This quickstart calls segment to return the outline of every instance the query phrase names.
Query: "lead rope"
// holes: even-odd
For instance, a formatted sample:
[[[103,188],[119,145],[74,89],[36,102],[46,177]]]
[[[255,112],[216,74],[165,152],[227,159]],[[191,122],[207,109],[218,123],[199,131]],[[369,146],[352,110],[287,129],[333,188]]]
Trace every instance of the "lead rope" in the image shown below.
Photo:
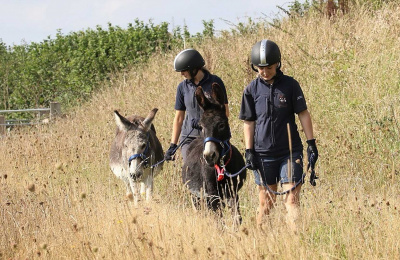
[[[266,184],[265,184],[263,180],[262,181],[262,186],[266,187],[268,191],[276,195],[283,195],[288,193],[294,190],[299,184],[304,182],[304,179],[306,175],[306,173],[304,173],[299,181],[295,183],[295,185],[291,188],[287,190],[282,192],[278,192],[274,191]],[[247,169],[250,165],[251,164],[246,164],[242,169],[237,172],[233,174],[228,173],[230,172],[225,171],[225,175],[230,178],[236,177],[238,175],[243,171]],[[260,174],[259,170],[256,170],[256,171],[262,179],[261,174]]]
[[[225,175],[230,178],[236,177],[238,175],[249,167],[250,167],[250,164],[246,164],[244,167],[237,172],[233,174],[229,173],[230,172],[225,171]]]
[[[179,148],[180,147],[182,146],[184,142],[192,132],[195,128],[192,128],[191,130],[179,144],[174,150],[172,155],[174,155]],[[165,161],[165,157],[164,159],[158,162],[153,165],[150,166],[151,170],[152,169],[156,167],[160,164],[164,162]]]

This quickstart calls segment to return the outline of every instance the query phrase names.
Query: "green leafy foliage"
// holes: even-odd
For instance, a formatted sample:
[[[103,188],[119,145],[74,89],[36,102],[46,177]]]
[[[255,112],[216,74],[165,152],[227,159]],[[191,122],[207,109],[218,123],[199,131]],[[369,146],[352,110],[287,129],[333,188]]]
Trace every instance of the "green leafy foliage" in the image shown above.
[[[155,25],[151,22],[147,24],[136,19],[134,23],[130,23],[125,29],[108,23],[106,30],[100,26],[83,31],[73,32],[64,36],[60,29],[54,39],[48,38],[42,42],[8,47],[0,40],[0,109],[19,109],[48,106],[51,101],[57,101],[62,103],[64,107],[70,107],[88,99],[97,88],[109,79],[112,74],[125,70],[135,64],[146,62],[151,55],[164,52],[175,46],[184,47],[184,42],[197,41],[202,38],[202,34],[191,37],[187,27],[174,29],[173,33],[168,32],[168,22]],[[204,22],[206,37],[213,37],[214,32],[213,21]]]

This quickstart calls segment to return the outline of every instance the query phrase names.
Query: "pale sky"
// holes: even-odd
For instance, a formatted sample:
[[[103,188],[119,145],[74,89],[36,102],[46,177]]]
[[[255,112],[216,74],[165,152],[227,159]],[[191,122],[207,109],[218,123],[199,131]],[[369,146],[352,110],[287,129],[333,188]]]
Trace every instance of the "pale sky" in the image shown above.
[[[113,25],[125,28],[136,19],[148,24],[150,18],[156,26],[162,22],[168,22],[170,32],[173,27],[187,25],[190,33],[194,34],[204,29],[202,21],[214,20],[214,26],[217,31],[232,28],[224,19],[235,24],[239,22],[247,22],[248,16],[254,20],[261,17],[271,20],[279,15],[284,15],[276,6],[280,6],[287,9],[294,0],[196,0],[170,0],[47,0],[0,0],[0,39],[7,45],[35,42],[41,42],[49,36],[54,39],[58,29],[65,35],[75,31],[85,30],[89,28],[95,29],[98,24],[106,30],[108,21]]]

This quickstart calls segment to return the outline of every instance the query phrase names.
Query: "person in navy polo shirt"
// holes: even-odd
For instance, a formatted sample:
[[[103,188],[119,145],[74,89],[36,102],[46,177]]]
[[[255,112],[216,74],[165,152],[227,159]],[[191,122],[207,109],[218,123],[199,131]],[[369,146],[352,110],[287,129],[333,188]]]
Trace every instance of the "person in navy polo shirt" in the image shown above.
[[[211,89],[212,83],[216,82],[222,87],[225,97],[225,103],[227,116],[229,115],[228,102],[225,86],[222,80],[217,76],[210,73],[205,67],[205,61],[199,52],[194,49],[185,49],[176,56],[174,62],[174,67],[175,71],[180,72],[185,79],[178,85],[176,94],[175,109],[176,110],[174,119],[170,146],[164,155],[165,160],[174,160],[174,154],[176,151],[179,138],[184,141],[181,147],[181,154],[183,161],[186,161],[186,155],[189,144],[197,137],[200,136],[200,129],[197,123],[200,117],[202,112],[195,97],[195,91],[198,86],[202,87],[206,95],[211,93]]]
[[[295,114],[297,114],[307,140],[308,147],[307,152],[309,163],[313,170],[318,157],[318,152],[313,134],[312,122],[301,87],[295,79],[284,74],[281,70],[281,54],[278,45],[270,40],[261,40],[254,45],[251,52],[251,66],[258,74],[257,78],[250,82],[243,92],[239,118],[244,121],[245,158],[249,168],[254,171],[255,180],[259,190],[259,205],[256,224],[261,225],[264,217],[269,214],[276,201],[276,195],[279,181],[284,191],[294,187],[296,183],[300,183],[296,188],[285,195],[284,201],[287,212],[287,222],[290,228],[296,229],[296,220],[299,216],[300,192],[303,174],[303,146],[295,120]],[[289,142],[289,135],[292,140]]]

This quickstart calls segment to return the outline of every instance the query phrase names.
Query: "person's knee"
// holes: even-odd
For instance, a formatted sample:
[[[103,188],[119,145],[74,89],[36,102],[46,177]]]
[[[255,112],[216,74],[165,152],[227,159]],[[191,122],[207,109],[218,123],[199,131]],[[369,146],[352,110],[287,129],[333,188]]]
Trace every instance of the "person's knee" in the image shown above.
[[[289,196],[286,201],[285,204],[289,206],[298,206],[299,204],[299,200],[293,196]]]
[[[300,202],[300,199],[298,194],[289,193],[285,200],[285,205],[288,207],[295,207],[299,206]]]
[[[265,207],[267,204],[267,200],[268,202],[265,191],[260,190],[259,195],[259,203],[260,207]]]

